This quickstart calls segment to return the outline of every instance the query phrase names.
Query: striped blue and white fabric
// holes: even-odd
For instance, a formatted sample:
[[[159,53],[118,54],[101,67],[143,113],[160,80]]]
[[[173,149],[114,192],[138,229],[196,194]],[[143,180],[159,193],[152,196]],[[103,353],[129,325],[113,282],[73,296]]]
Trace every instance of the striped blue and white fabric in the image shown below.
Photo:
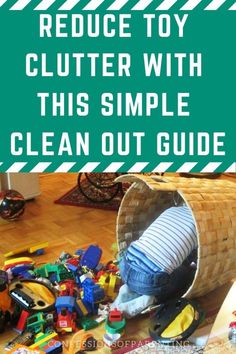
[[[170,274],[175,269],[180,266],[183,262],[197,246],[197,233],[194,220],[190,209],[185,205],[182,206],[172,207],[164,211],[144,232],[140,239],[133,242],[128,248],[126,257],[128,261],[137,265],[142,269],[150,273],[164,271]]]

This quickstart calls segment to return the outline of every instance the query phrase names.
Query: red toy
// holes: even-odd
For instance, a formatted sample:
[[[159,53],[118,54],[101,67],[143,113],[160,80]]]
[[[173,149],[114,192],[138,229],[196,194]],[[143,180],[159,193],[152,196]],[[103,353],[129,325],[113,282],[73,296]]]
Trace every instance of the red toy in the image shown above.
[[[56,329],[58,333],[59,332],[63,334],[66,333],[74,332],[76,329],[76,321],[75,323],[76,317],[76,313],[71,313],[66,309],[62,309],[60,313],[59,312],[56,325]]]
[[[76,285],[74,280],[67,280],[59,283],[61,291],[59,292],[59,296],[73,296],[73,298],[76,294]]]
[[[70,264],[75,266],[78,267],[80,263],[80,262],[79,258],[71,258],[67,260],[66,259],[66,264]]]
[[[17,324],[16,329],[17,332],[21,333],[25,330],[28,317],[30,316],[30,313],[28,311],[24,310],[22,310],[21,313],[20,317]]]
[[[111,261],[106,264],[106,268],[105,269],[110,272],[115,273],[119,272],[119,269],[116,264],[115,265],[113,261]]]
[[[109,313],[109,322],[119,322],[123,320],[123,316],[122,312],[116,309],[112,310]]]

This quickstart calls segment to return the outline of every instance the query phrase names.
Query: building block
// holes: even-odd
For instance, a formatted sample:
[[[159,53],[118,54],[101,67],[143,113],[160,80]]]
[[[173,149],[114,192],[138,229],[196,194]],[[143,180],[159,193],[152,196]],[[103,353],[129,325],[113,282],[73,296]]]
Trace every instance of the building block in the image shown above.
[[[55,305],[58,314],[59,313],[60,313],[62,309],[67,308],[70,313],[74,313],[73,312],[77,307],[76,299],[72,296],[61,296],[57,297]]]
[[[82,284],[83,292],[83,296],[82,298],[83,302],[89,303],[92,309],[92,313],[94,314],[97,313],[98,306],[97,306],[99,302],[103,301],[105,297],[105,292],[103,288],[98,284],[93,282],[91,279],[87,278]]]
[[[24,310],[22,310],[17,325],[15,329],[18,333],[22,333],[26,328],[27,322],[27,320],[30,315],[30,313],[28,311]]]
[[[27,320],[27,330],[33,331],[36,334],[42,332],[44,332],[44,328],[46,324],[46,321],[42,312],[39,312],[35,314],[30,316]]]
[[[60,282],[59,287],[60,285],[59,296],[75,296],[76,292],[76,284],[74,280],[65,280],[67,281]]]
[[[51,341],[46,344],[41,345],[40,348],[44,353],[49,354],[49,353],[52,354],[62,353],[63,351],[63,347],[61,342],[57,340],[53,339]]]
[[[72,279],[74,278],[73,273],[68,270],[64,265],[65,264],[55,264],[47,263],[47,264],[43,266],[36,269],[35,270],[35,274],[40,277],[48,278],[51,282],[60,282],[68,279]]]
[[[87,278],[82,284],[83,292],[83,299],[91,303],[96,303],[103,300],[105,297],[105,293],[103,288],[98,284],[93,282],[91,279]]]
[[[76,265],[68,263],[65,263],[67,269],[71,271],[72,272],[77,272],[78,267]]]
[[[79,311],[78,315],[81,317],[88,315],[89,311],[88,308],[87,308],[85,303],[82,303],[84,302],[80,299],[76,300],[76,302],[79,310],[78,313]]]
[[[106,294],[107,294],[107,296],[111,298],[113,300],[114,300],[117,294],[117,292],[115,290],[118,283],[120,283],[120,279],[116,274],[112,274],[112,272],[109,277],[109,282]]]
[[[3,270],[5,271],[18,265],[30,265],[34,266],[34,262],[32,258],[28,257],[19,257],[14,259],[6,260],[4,263]]]
[[[93,274],[91,272],[87,272],[87,273],[81,275],[80,278],[80,283],[82,283],[88,278],[93,279]]]
[[[77,251],[76,249],[75,255],[79,256],[80,258],[84,253],[85,251],[82,249],[78,249]]]
[[[21,247],[9,252],[5,254],[4,253],[4,257],[8,258],[9,257],[26,252],[31,253],[35,253],[40,250],[45,249],[47,246],[48,248],[48,242],[42,242],[44,243],[36,244],[32,244],[24,246]]]
[[[29,346],[30,349],[40,349],[40,346],[44,344],[48,343],[53,339],[58,339],[58,334],[55,332],[53,332],[49,334],[39,333],[35,338],[35,343]]]
[[[11,268],[11,273],[12,271],[13,276],[19,276],[20,274],[33,269],[33,265],[31,264],[18,264],[20,265],[16,265],[16,266]]]
[[[108,317],[110,322],[119,322],[123,320],[123,316],[122,312],[116,309],[112,310],[109,313],[109,317]]]
[[[109,311],[109,315],[107,319],[106,318],[105,329],[108,334],[114,334],[118,333],[122,334],[124,331],[126,324],[126,320],[124,317],[122,312],[116,309]]]
[[[119,276],[115,274],[111,273],[105,273],[101,275],[98,280],[98,284],[104,289],[106,295],[112,299],[113,301],[116,296],[117,296],[116,287],[120,282],[121,281]]]
[[[35,253],[35,255],[39,256],[44,254],[45,253],[44,249],[38,249]]]
[[[109,274],[107,273],[102,274],[99,278],[98,283],[104,290],[106,294],[108,289],[109,283]]]
[[[79,258],[77,257],[73,257],[71,258],[67,260],[66,259],[66,263],[65,261],[66,265],[69,264],[76,266],[78,268],[80,264]]]
[[[99,324],[100,323],[95,320],[87,318],[83,318],[80,320],[80,324],[85,331],[95,328],[99,325]]]

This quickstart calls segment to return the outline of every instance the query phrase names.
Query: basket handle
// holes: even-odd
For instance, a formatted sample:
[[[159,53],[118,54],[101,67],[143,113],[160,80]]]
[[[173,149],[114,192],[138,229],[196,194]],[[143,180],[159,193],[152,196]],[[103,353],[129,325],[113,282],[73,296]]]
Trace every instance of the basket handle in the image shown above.
[[[161,179],[159,176],[149,176],[142,174],[125,174],[121,176],[120,176],[115,179],[115,182],[126,182],[131,183],[135,182],[140,183],[145,183],[149,188],[153,190],[166,191],[173,192],[177,191],[177,190],[176,186],[172,183],[168,181],[169,180],[162,177]]]

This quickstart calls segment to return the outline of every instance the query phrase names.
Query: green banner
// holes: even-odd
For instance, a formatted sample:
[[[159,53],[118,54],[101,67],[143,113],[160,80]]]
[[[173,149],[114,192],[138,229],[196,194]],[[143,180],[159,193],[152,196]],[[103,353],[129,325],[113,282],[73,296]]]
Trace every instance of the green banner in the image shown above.
[[[0,24],[1,44],[0,67],[0,115],[1,119],[0,140],[0,171],[5,172],[81,171],[115,172],[120,171],[126,172],[155,171],[236,172],[235,115],[235,99],[236,66],[235,35],[236,1],[201,1],[197,0],[179,1],[122,0],[116,1],[86,0],[50,0],[32,1],[28,0],[8,1],[1,0],[0,5]]]

